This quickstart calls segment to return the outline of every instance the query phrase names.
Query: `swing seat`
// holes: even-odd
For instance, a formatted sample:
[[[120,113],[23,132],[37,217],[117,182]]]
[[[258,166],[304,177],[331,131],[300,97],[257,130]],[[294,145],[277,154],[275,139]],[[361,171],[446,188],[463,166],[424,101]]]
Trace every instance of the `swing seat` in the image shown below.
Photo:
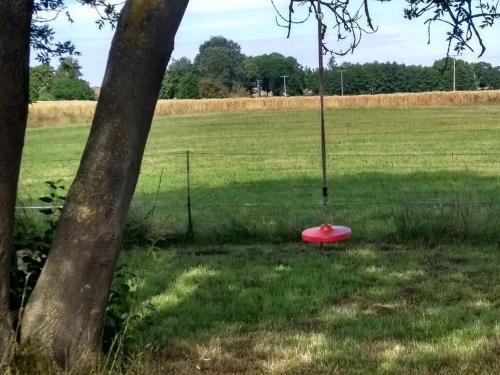
[[[324,224],[320,226],[308,229],[307,229],[302,232],[302,238],[304,242],[309,243],[332,243],[337,242],[344,241],[350,238],[352,234],[351,229],[347,227],[343,226],[336,226],[329,224]]]

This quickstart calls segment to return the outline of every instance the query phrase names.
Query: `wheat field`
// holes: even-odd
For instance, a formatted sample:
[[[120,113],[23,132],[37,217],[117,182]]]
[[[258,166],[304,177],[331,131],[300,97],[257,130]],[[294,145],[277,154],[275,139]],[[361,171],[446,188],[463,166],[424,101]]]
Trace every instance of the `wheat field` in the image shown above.
[[[356,108],[393,107],[398,108],[436,106],[463,105],[491,104],[500,103],[500,90],[490,91],[433,92],[425,93],[406,93],[375,95],[342,96],[330,96],[325,98],[325,107],[330,108]],[[267,98],[202,99],[198,100],[158,100],[155,113],[155,117],[191,114],[240,112],[262,110],[305,110],[318,108],[318,97],[271,97]],[[37,102],[30,105],[29,112],[29,127],[54,126],[75,123],[91,122],[96,108],[96,101],[57,101],[55,102]]]

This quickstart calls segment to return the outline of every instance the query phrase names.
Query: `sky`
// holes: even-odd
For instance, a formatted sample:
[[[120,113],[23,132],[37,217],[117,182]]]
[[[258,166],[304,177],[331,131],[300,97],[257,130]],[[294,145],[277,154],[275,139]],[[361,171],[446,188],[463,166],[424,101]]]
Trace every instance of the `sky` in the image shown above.
[[[196,56],[200,44],[216,34],[233,40],[241,45],[243,54],[256,55],[274,52],[296,57],[300,64],[313,68],[317,66],[316,24],[314,19],[293,27],[291,37],[287,39],[285,29],[278,26],[276,22],[276,13],[270,0],[190,0],[187,10],[177,34],[173,58],[187,57],[192,59]],[[381,3],[371,0],[371,13],[374,25],[378,27],[377,32],[369,35],[364,35],[362,41],[353,54],[337,58],[337,62],[360,62],[385,61],[419,65],[429,65],[446,55],[446,29],[438,25],[431,30],[431,40],[428,44],[427,29],[423,19],[409,21],[403,18],[404,0],[397,0]],[[109,27],[99,30],[95,23],[97,16],[94,10],[77,4],[74,0],[67,0],[67,6],[75,23],[69,23],[64,16],[58,17],[53,23],[57,38],[61,40],[71,40],[82,54],[79,59],[85,79],[93,86],[100,86],[104,73],[113,32]],[[500,24],[483,31],[483,36],[488,51],[478,60],[479,48],[475,47],[475,52],[466,52],[460,58],[469,61],[486,61],[496,66],[500,64]],[[279,10],[286,12],[288,0],[274,0]],[[331,35],[328,42],[334,49],[340,46]],[[38,64],[33,60],[32,65]]]

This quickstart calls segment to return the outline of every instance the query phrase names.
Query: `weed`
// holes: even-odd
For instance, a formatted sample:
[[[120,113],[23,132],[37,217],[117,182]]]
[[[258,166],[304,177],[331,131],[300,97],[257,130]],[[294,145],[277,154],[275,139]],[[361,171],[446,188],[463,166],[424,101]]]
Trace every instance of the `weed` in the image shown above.
[[[34,288],[40,274],[44,265],[53,241],[61,209],[65,199],[65,187],[62,183],[62,180],[55,181],[46,181],[45,184],[49,190],[48,194],[37,199],[44,205],[48,207],[37,209],[42,218],[30,216],[26,214],[17,218],[14,239],[14,243],[15,253],[14,262],[11,268],[11,287],[10,291],[11,311],[17,311],[22,308]]]

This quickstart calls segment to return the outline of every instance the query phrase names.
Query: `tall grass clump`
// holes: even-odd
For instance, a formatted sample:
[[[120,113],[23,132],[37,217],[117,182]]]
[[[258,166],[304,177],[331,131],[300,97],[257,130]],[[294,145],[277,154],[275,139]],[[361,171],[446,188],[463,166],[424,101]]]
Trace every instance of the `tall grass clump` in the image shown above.
[[[418,243],[430,246],[446,243],[453,243],[457,244],[465,242],[477,243],[494,241],[498,239],[498,230],[500,223],[493,207],[479,206],[472,203],[457,200],[450,204],[437,204],[433,206],[418,206],[404,205],[394,208],[394,239],[401,243]]]

